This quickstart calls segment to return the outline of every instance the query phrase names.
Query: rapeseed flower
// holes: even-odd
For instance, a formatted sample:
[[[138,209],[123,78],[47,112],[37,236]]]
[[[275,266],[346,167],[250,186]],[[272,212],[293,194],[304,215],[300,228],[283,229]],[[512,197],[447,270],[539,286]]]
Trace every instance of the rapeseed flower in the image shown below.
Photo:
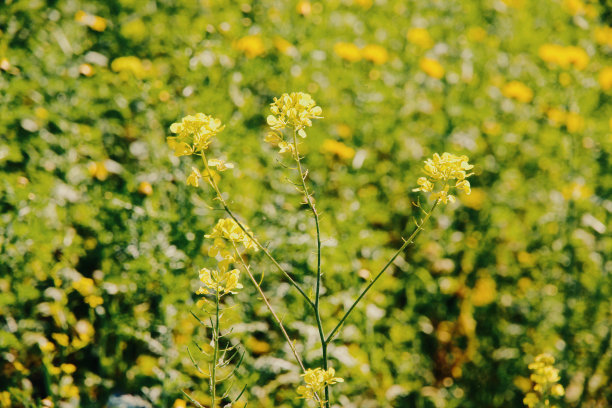
[[[335,376],[335,371],[332,367],[325,370],[321,368],[317,368],[315,369],[308,369],[302,376],[306,385],[299,386],[297,389],[297,393],[299,394],[299,398],[315,400],[315,394],[320,393],[327,386],[345,381],[341,378]],[[324,406],[325,401],[319,400],[320,407]]]
[[[534,362],[527,367],[532,371],[530,378],[534,383],[532,391],[526,394],[523,403],[530,408],[536,407],[541,400],[545,406],[550,406],[549,396],[560,397],[564,395],[565,391],[562,385],[556,383],[560,380],[559,374],[559,370],[553,367],[555,360],[550,354],[541,354],[536,357]]]
[[[304,128],[312,126],[311,119],[320,118],[322,110],[312,98],[310,94],[299,92],[295,92],[290,94],[284,94],[279,98],[275,98],[270,109],[273,114],[267,117],[267,122],[272,130],[279,130],[290,127],[296,130],[301,137],[307,137]]]
[[[378,65],[381,65],[388,61],[389,57],[387,50],[383,47],[379,45],[372,44],[370,45],[366,45],[362,50],[362,55],[364,59],[372,62]]]
[[[445,75],[445,71],[442,65],[436,60],[429,58],[422,58],[419,63],[419,68],[423,71],[429,76],[436,79],[440,79]]]
[[[176,157],[201,153],[209,147],[212,138],[225,128],[223,127],[220,120],[208,115],[201,113],[194,115],[189,115],[183,118],[181,122],[177,123],[173,123],[170,127],[171,132],[177,134],[177,136],[167,138],[167,142],[170,148],[174,149]]]
[[[211,234],[205,235],[205,237],[215,239],[215,243],[214,246],[217,252],[220,250],[225,248],[225,244],[223,243],[223,239],[230,241],[237,245],[241,244],[246,250],[252,249],[256,252],[258,249],[253,239],[251,239],[249,235],[242,230],[236,221],[231,218],[227,218],[223,219],[220,219],[215,226]],[[210,256],[215,256],[216,252],[213,251],[211,255],[212,250],[208,252]],[[244,228],[249,231],[248,227]]]
[[[518,81],[511,81],[505,85],[502,89],[502,93],[505,97],[516,100],[523,103],[529,103],[533,98],[533,91],[529,87],[522,83]]]
[[[434,42],[428,31],[424,28],[413,27],[409,30],[406,37],[408,41],[413,44],[424,50],[432,48],[434,44]]]
[[[609,67],[604,67],[600,72],[598,76],[599,83],[602,89],[602,90],[607,91],[611,89],[612,87],[612,66],[607,66]]]
[[[340,42],[335,44],[333,48],[335,53],[341,58],[350,62],[356,62],[362,60],[362,55],[361,51],[355,44],[351,43]]]
[[[199,279],[204,285],[197,290],[196,294],[207,294],[219,292],[221,296],[230,293],[236,293],[235,290],[243,287],[239,281],[240,273],[238,269],[234,269],[227,271],[210,270],[206,268],[202,268],[199,273]]]
[[[426,160],[423,170],[426,177],[420,177],[417,181],[418,187],[412,191],[432,192],[431,199],[436,200],[444,204],[455,201],[455,195],[449,194],[452,180],[456,180],[454,187],[458,190],[462,190],[465,194],[471,194],[471,186],[467,178],[474,174],[466,172],[474,167],[468,163],[469,158],[466,156],[457,156],[447,152],[440,155],[435,153],[432,158]],[[434,191],[436,184],[442,184],[442,188],[438,191]]]
[[[251,59],[259,56],[265,53],[266,49],[264,43],[259,35],[250,35],[244,37],[240,39],[234,44],[234,48],[245,53],[246,57]]]

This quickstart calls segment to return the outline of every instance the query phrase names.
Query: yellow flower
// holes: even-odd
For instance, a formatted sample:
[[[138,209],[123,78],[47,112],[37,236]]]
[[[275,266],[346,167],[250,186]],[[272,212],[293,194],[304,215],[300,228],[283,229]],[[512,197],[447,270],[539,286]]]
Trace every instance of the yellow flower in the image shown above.
[[[594,34],[595,40],[598,44],[603,45],[605,45],[609,47],[612,47],[612,27],[605,26],[603,27],[599,27],[595,28]]]
[[[91,308],[95,308],[98,306],[103,304],[104,302],[102,297],[95,295],[92,295],[85,297],[85,301]]]
[[[379,45],[375,45],[366,45],[362,50],[362,55],[364,59],[372,62],[378,65],[384,64],[388,60],[389,56],[387,50],[383,47]]]
[[[206,268],[202,268],[199,273],[199,280],[206,286],[198,288],[197,294],[206,294],[219,292],[222,295],[229,293],[235,293],[234,289],[240,289],[243,287],[239,282],[239,278],[240,274],[239,270],[235,269],[229,271],[221,272],[216,270],[212,271]]]
[[[301,137],[307,137],[304,128],[312,126],[311,119],[320,118],[322,110],[316,103],[309,94],[300,92],[296,92],[289,94],[284,94],[279,98],[275,98],[270,108],[273,115],[267,116],[267,122],[272,130],[280,130],[289,126],[296,130]]]
[[[568,112],[566,118],[566,127],[569,133],[576,133],[581,131],[584,127],[584,118],[578,114],[573,112]]]
[[[88,166],[88,170],[90,175],[100,181],[103,181],[107,179],[108,175],[108,170],[105,165],[106,164],[102,161],[98,162],[91,162]]]
[[[174,149],[176,157],[186,155],[197,154],[207,149],[211,143],[211,139],[224,129],[220,120],[208,115],[201,113],[195,115],[189,115],[185,117],[179,123],[173,123],[170,127],[170,131],[178,135],[175,137],[168,137],[167,142],[170,148]]]
[[[440,79],[444,76],[445,71],[441,64],[436,60],[429,58],[422,58],[419,63],[419,68],[423,71],[429,76],[433,78]]]
[[[327,386],[345,381],[339,377],[335,377],[335,371],[332,367],[325,370],[321,368],[317,368],[315,369],[307,369],[305,373],[302,376],[306,385],[297,387],[297,393],[299,394],[299,398],[308,399],[314,399],[315,393],[319,393]],[[324,401],[320,400],[319,403],[322,408],[324,405]]]
[[[81,10],[75,14],[75,20],[80,23],[87,26],[96,31],[100,32],[104,31],[107,25],[106,20],[101,17],[89,14]]]
[[[523,103],[529,103],[533,98],[533,91],[529,87],[522,83],[518,81],[512,81],[504,85],[502,89],[502,93],[505,97],[513,99]]]
[[[326,139],[323,143],[321,149],[322,152],[332,154],[338,157],[343,160],[349,160],[353,158],[355,154],[355,150],[341,142],[330,139]]]
[[[67,347],[69,344],[69,336],[63,333],[53,333],[51,336],[60,346]]]
[[[61,364],[60,369],[67,374],[71,374],[75,372],[76,370],[76,366],[72,364]]]
[[[449,181],[456,180],[454,187],[458,190],[463,190],[468,196],[471,192],[470,182],[465,179],[474,174],[466,172],[474,167],[468,163],[469,159],[467,156],[457,156],[446,152],[441,155],[435,153],[432,158],[426,160],[423,169],[426,177],[420,177],[417,181],[418,187],[413,189],[413,191],[432,192],[430,198],[439,202],[446,203],[455,201],[455,196],[449,193],[451,187]],[[444,186],[438,191],[434,192],[435,184],[441,182]]]
[[[111,69],[115,72],[126,74],[131,74],[138,78],[143,78],[153,73],[153,67],[150,61],[141,61],[138,57],[132,56],[125,56],[114,59],[111,65]]]
[[[434,44],[433,40],[430,35],[428,31],[424,28],[419,28],[415,27],[410,29],[407,34],[407,40],[411,43],[425,50],[430,49]]]
[[[350,62],[356,62],[361,60],[362,56],[360,49],[356,45],[352,43],[338,42],[333,47],[335,53],[341,58],[346,60]]]
[[[250,35],[242,38],[237,41],[234,45],[235,49],[243,52],[249,58],[254,58],[259,56],[265,53],[265,47],[263,41],[259,35]]]
[[[603,91],[607,91],[611,89],[612,87],[612,66],[607,66],[609,67],[604,67],[600,72],[598,77],[599,83]]]
[[[11,397],[9,392],[7,391],[3,391],[1,392],[0,393],[0,407],[4,408],[8,408],[11,407]]]
[[[217,238],[222,238],[228,240],[236,244],[242,244],[246,250],[251,249],[255,251],[259,251],[255,243],[240,227],[232,218],[226,218],[224,219],[220,219],[215,226],[212,233],[204,236],[207,238],[215,239],[214,247],[218,249],[222,249],[225,247],[222,240]],[[246,230],[249,231],[248,227],[244,226]]]
[[[208,161],[208,165],[212,167],[216,167],[217,171],[224,171],[228,169],[233,169],[234,165],[231,163],[225,162],[224,160],[220,159],[209,159]]]
[[[150,183],[145,181],[143,181],[139,184],[138,191],[139,193],[146,196],[149,196],[153,193],[153,189]]]
[[[541,59],[551,64],[566,68],[571,65],[579,70],[583,70],[587,65],[589,61],[589,57],[585,50],[576,46],[569,46],[565,47],[557,44],[544,44],[539,49],[538,53]]]
[[[79,73],[87,77],[91,77],[94,73],[94,69],[93,68],[90,64],[84,63],[79,66]]]
[[[537,394],[532,392],[528,392],[522,402],[530,408],[534,408],[539,401],[539,398]]]
[[[186,181],[186,184],[191,186],[198,187],[199,187],[199,181],[202,177],[202,176],[198,169],[194,167],[192,167],[192,171],[188,177]]]
[[[76,290],[83,296],[88,296],[94,293],[95,285],[93,279],[83,277],[77,281],[72,282],[72,287]]]

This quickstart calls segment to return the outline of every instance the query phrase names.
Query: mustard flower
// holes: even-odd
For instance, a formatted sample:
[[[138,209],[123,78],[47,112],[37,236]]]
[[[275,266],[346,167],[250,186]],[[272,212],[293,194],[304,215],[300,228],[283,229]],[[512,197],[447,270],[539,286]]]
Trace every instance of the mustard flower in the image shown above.
[[[198,187],[199,185],[199,181],[202,177],[201,173],[200,172],[197,168],[193,167],[192,166],[192,171],[188,177],[186,181],[187,185]]]
[[[173,123],[170,127],[171,132],[178,135],[167,138],[167,142],[170,148],[174,149],[176,156],[182,156],[200,153],[209,147],[212,138],[225,128],[223,127],[220,120],[208,115],[201,113],[194,115],[189,115],[183,118],[180,123]]]
[[[233,169],[234,165],[231,163],[225,162],[224,160],[220,159],[209,159],[208,162],[208,166],[215,167],[219,171],[224,171],[228,169]]]
[[[243,287],[239,282],[240,271],[236,269],[224,272],[215,270],[212,271],[206,268],[202,268],[199,273],[199,280],[206,286],[200,287],[195,294],[206,294],[219,292],[222,296],[228,293],[236,293],[234,289],[240,289]]]
[[[532,391],[526,394],[523,403],[531,408],[536,407],[541,400],[547,406],[551,405],[548,399],[549,396],[560,397],[564,395],[565,391],[562,385],[556,383],[560,380],[559,371],[553,365],[555,361],[554,357],[549,354],[539,354],[535,359],[533,363],[529,364],[528,368],[532,371],[530,378],[534,383]]]
[[[213,248],[209,253],[212,257],[211,253],[216,255],[217,253],[225,248],[225,243],[221,238],[228,240],[236,244],[242,244],[246,250],[251,249],[257,251],[258,249],[254,242],[240,227],[232,218],[219,219],[212,233],[205,236],[207,238],[211,238],[215,239]]]
[[[468,195],[471,193],[471,186],[467,178],[474,174],[467,172],[474,167],[468,163],[469,159],[467,156],[457,156],[446,152],[441,155],[435,153],[432,158],[426,160],[423,170],[426,176],[417,179],[417,183],[419,187],[413,189],[413,191],[432,192],[431,198],[445,204],[449,202],[455,202],[455,197],[449,193],[451,185],[450,182],[456,180],[454,187]],[[442,189],[434,192],[436,183],[443,183]]]
[[[300,92],[296,92],[289,94],[284,94],[279,98],[274,98],[274,102],[270,105],[272,114],[267,117],[267,122],[271,129],[278,131],[287,127],[295,129],[301,137],[307,137],[304,128],[312,126],[312,119],[321,118],[322,109],[319,107],[309,94]]]
[[[297,393],[299,394],[299,398],[308,399],[315,399],[315,393],[320,393],[327,386],[345,381],[341,378],[335,376],[335,371],[332,367],[325,370],[321,368],[317,368],[315,369],[308,369],[302,376],[306,385],[299,386],[297,389]],[[323,407],[325,401],[320,400],[319,402],[321,407]]]

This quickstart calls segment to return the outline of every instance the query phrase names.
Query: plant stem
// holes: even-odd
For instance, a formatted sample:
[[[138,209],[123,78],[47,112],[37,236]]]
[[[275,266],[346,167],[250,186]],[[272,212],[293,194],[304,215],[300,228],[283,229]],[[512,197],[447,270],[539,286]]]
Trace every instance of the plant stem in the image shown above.
[[[398,256],[408,245],[414,242],[414,240],[423,229],[423,226],[428,220],[440,201],[436,200],[429,212],[427,212],[425,217],[410,236],[395,254],[390,259],[376,276],[353,303],[348,310],[343,316],[340,321],[331,332],[325,341],[328,345],[330,343],[334,336],[353,310],[370,289]]]
[[[215,327],[213,327],[213,332],[214,348],[212,368],[211,383],[212,407],[216,407],[216,374],[217,358],[219,347],[219,304],[220,300],[219,289],[218,287],[216,290],[216,298]]]
[[[289,281],[298,291],[311,307],[314,309],[315,305],[306,293],[302,289],[299,285],[281,265],[277,261],[271,254],[266,247],[263,246],[244,226],[237,218],[230,209],[223,197],[221,192],[214,178],[210,169],[204,152],[202,152],[202,157],[207,173],[208,178],[217,195],[217,197],[221,203],[225,211],[237,224],[248,237],[255,243],[257,247],[263,251],[265,255],[269,258],[280,272],[282,272]]]
[[[302,169],[297,140],[297,130],[294,128],[293,136],[295,160],[296,160],[305,199],[313,214],[316,228],[317,252],[317,276],[315,296],[314,309],[317,324],[321,342],[322,351],[323,369],[328,370],[327,353],[327,345],[320,316],[319,304],[320,298],[321,276],[321,249],[320,228],[318,215],[305,181],[306,176]],[[325,389],[325,404],[327,408],[329,408],[329,388],[326,384]]]
[[[260,294],[269,311],[270,311],[274,319],[279,326],[285,338],[291,349],[296,360],[304,372],[306,371],[303,363],[301,359],[298,354],[293,342],[287,333],[280,319],[275,312],[266,296],[263,291],[261,287],[257,282],[252,273],[248,264],[244,260],[239,252],[237,247],[233,241],[232,242],[233,246],[237,257],[243,267]]]

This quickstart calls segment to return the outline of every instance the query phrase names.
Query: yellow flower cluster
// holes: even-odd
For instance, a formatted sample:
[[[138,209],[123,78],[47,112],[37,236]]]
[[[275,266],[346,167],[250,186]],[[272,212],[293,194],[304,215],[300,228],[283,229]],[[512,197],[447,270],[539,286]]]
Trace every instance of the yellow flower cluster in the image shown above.
[[[463,190],[468,196],[471,192],[470,182],[466,179],[474,173],[468,173],[466,172],[474,167],[468,163],[469,159],[466,155],[458,156],[446,152],[441,155],[435,153],[432,158],[426,160],[423,170],[427,176],[421,177],[416,181],[419,187],[412,190],[414,191],[433,192],[436,183],[443,183],[442,188],[431,195],[431,198],[445,204],[449,202],[455,202],[455,197],[449,193],[450,187],[449,181],[453,180],[457,180],[454,187],[458,190]]]
[[[226,244],[226,240],[231,242],[236,246],[241,245],[245,251],[252,249],[256,252],[258,249],[253,240],[240,227],[234,220],[229,218],[219,220],[213,229],[212,233],[204,236],[215,240],[208,252],[208,256],[215,257],[219,256],[221,259],[218,263],[218,270],[210,270],[206,268],[201,269],[199,273],[200,281],[205,285],[198,289],[197,294],[206,294],[219,292],[221,296],[230,293],[237,293],[233,290],[243,288],[239,281],[240,273],[238,269],[229,270],[229,265],[236,261],[236,254],[229,249]]]
[[[550,402],[548,396],[560,397],[564,395],[565,391],[562,385],[557,383],[560,378],[558,374],[559,370],[553,367],[555,360],[550,354],[541,354],[535,357],[535,361],[528,366],[532,373],[530,377],[534,384],[532,392],[527,393],[523,401],[529,408],[536,407],[541,400],[546,407],[550,406]]]
[[[239,40],[234,43],[234,48],[245,53],[246,57],[250,59],[255,58],[265,53],[266,49],[262,39],[259,35],[249,35],[239,39]]]
[[[295,92],[290,94],[284,94],[279,98],[274,98],[274,102],[270,105],[272,114],[267,117],[267,124],[274,130],[280,130],[287,127],[291,127],[299,132],[300,136],[306,137],[306,133],[302,130],[307,127],[311,127],[312,123],[311,119],[321,118],[322,110],[312,98],[310,94],[299,92]]]
[[[526,85],[518,81],[512,81],[504,85],[502,89],[502,93],[505,97],[516,100],[523,103],[529,103],[533,98],[533,91]]]
[[[107,22],[104,18],[87,13],[83,10],[79,10],[75,15],[75,20],[80,23],[89,27],[94,31],[103,32],[107,26]]]
[[[239,282],[240,273],[238,269],[226,270],[220,270],[222,271],[214,270],[212,271],[206,268],[202,268],[199,273],[199,280],[206,286],[198,288],[196,294],[207,294],[219,292],[220,296],[230,293],[236,293],[234,289],[240,289],[243,287]]]
[[[585,50],[576,46],[563,46],[556,44],[544,44],[539,49],[539,55],[541,59],[550,64],[565,68],[572,66],[579,70],[584,70],[587,66],[589,61],[589,57]]]
[[[363,59],[372,62],[377,65],[381,65],[388,61],[389,55],[387,49],[380,45],[374,44],[370,44],[360,49],[358,46],[352,43],[339,42],[334,45],[334,53],[344,60],[351,62],[357,62]]]
[[[320,367],[315,369],[309,369],[302,375],[306,384],[298,387],[297,392],[301,398],[308,399],[315,399],[315,393],[319,393],[323,390],[325,386],[343,382],[344,380],[339,377],[335,377],[335,370],[331,368],[324,370]],[[324,406],[325,401],[319,400],[320,407]]]
[[[419,63],[419,68],[423,71],[429,76],[436,79],[440,79],[444,76],[445,72],[443,67],[437,60],[429,58],[422,58]]]
[[[183,118],[180,123],[173,123],[170,127],[171,132],[177,134],[177,136],[167,138],[167,143],[175,152],[175,156],[181,156],[197,154],[207,149],[211,142],[211,139],[224,129],[220,120],[208,115],[201,113],[195,115],[189,115]]]
[[[407,34],[407,40],[411,43],[425,50],[433,47],[434,42],[428,31],[424,28],[415,27],[410,29]]]

